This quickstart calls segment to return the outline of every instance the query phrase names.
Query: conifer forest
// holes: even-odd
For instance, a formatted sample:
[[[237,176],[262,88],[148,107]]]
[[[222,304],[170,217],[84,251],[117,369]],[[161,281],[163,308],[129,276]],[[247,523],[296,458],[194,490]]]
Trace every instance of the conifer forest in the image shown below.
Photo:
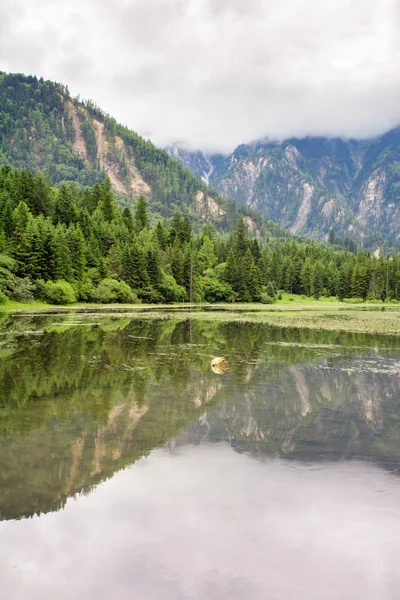
[[[2,302],[40,300],[55,304],[68,304],[78,302],[121,303],[222,302],[256,302],[271,303],[282,291],[316,297],[336,295],[339,299],[354,298],[365,300],[400,300],[400,256],[396,254],[380,258],[355,247],[348,248],[332,233],[328,244],[287,235],[274,235],[273,231],[262,237],[251,236],[244,219],[239,216],[232,233],[220,231],[208,224],[193,230],[188,214],[177,210],[171,218],[156,219],[148,209],[146,199],[141,197],[135,201],[134,211],[117,203],[109,179],[86,188],[74,183],[64,183],[55,189],[44,175],[4,166],[0,169],[0,297]]]

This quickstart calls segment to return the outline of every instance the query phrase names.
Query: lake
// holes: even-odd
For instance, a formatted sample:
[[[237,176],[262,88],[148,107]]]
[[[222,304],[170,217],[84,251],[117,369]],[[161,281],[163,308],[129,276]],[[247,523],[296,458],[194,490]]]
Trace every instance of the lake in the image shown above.
[[[10,600],[124,599],[162,600],[400,599],[400,338],[347,333],[284,329],[253,323],[180,318],[179,314],[135,315],[102,312],[90,313],[0,315],[0,565],[1,597]],[[213,357],[225,357],[229,368],[210,368]]]

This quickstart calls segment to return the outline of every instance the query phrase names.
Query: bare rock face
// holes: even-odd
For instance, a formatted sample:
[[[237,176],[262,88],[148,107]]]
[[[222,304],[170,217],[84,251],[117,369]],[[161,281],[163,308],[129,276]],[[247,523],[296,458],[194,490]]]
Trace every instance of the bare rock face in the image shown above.
[[[74,181],[84,187],[101,183],[107,175],[120,203],[134,209],[138,197],[143,196],[149,199],[149,209],[170,218],[178,205],[185,212],[197,213],[207,222],[225,231],[229,229],[236,214],[235,204],[222,199],[205,185],[219,162],[225,158],[220,155],[205,156],[176,148],[171,149],[171,156],[178,158],[187,166],[191,165],[203,182],[197,179],[163,151],[104,112],[93,102],[72,98],[66,86],[32,76],[0,73],[0,102],[4,118],[0,120],[0,137],[4,142],[3,149],[10,160],[10,166],[17,168],[23,166],[33,172],[46,172],[55,186],[65,181]]]
[[[313,186],[306,182],[303,185],[302,197],[300,205],[294,223],[288,229],[293,233],[297,233],[303,229],[307,222],[309,214],[311,210],[311,199],[315,190]]]
[[[232,197],[254,209],[293,233],[312,236],[327,240],[331,228],[340,236],[350,235],[353,240],[360,243],[368,236],[380,234],[400,243],[400,127],[374,140],[349,140],[338,138],[315,138],[293,139],[280,142],[262,141],[240,146],[229,156],[220,158],[209,173],[207,181],[219,192]],[[185,166],[194,168],[188,159]],[[200,160],[197,152],[196,161]]]
[[[369,221],[373,220],[380,219],[382,215],[385,190],[387,179],[387,173],[381,169],[376,169],[363,185],[360,191],[360,200],[357,212],[357,217],[362,225],[367,225]]]
[[[210,217],[214,220],[224,216],[226,214],[226,210],[216,202],[214,198],[206,194],[202,190],[198,190],[195,195],[191,208],[192,211],[200,215],[204,220],[208,220]]]

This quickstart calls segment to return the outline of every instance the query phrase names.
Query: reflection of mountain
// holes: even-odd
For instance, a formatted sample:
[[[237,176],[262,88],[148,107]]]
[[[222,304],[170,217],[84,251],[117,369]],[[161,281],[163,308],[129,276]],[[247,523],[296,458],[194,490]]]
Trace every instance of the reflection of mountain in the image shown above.
[[[54,319],[37,318],[31,324],[24,320],[12,324],[10,332],[5,327],[3,332],[8,339],[7,352],[0,365],[1,413],[0,468],[0,517],[17,518],[62,507],[68,496],[88,491],[95,485],[167,441],[192,423],[204,410],[204,406],[214,402],[223,384],[208,368],[210,358],[206,355],[194,361],[199,348],[189,343],[191,332],[185,323],[155,321],[133,322],[119,318],[86,327],[53,323]],[[207,327],[198,332],[202,340],[201,349],[207,351],[207,335],[214,337]]]
[[[116,403],[110,410],[105,423],[101,424],[81,413],[66,418],[49,418],[45,426],[40,429],[29,432],[26,436],[3,440],[0,444],[1,461],[0,486],[0,515],[3,519],[17,518],[60,508],[69,496],[82,492],[88,492],[101,481],[110,477],[117,471],[146,455],[154,448],[165,445],[169,438],[175,436],[201,414],[203,402],[210,402],[217,386],[202,381],[202,384],[187,388],[180,393],[159,385],[149,386],[144,404],[138,404],[133,391],[127,391],[127,396]],[[187,396],[196,399],[196,404],[187,400]]]
[[[206,433],[201,422],[196,422],[176,443],[183,443],[209,440],[213,442],[228,441],[236,450],[248,452],[254,455],[274,454],[300,460],[312,461],[357,458],[377,461],[390,470],[398,470],[400,466],[400,448],[398,444],[400,429],[400,356],[388,357],[370,351],[361,359],[356,356],[346,359],[335,357],[324,361],[317,366],[293,366],[266,382],[255,377],[249,390],[233,402],[218,407],[208,416]]]
[[[96,323],[85,315],[4,318],[1,332],[0,395],[0,518],[9,519],[60,509],[69,496],[90,490],[101,481],[176,437],[193,441],[205,438],[230,441],[236,448],[256,452],[273,451],[295,456],[314,457],[314,448],[328,456],[341,456],[344,438],[354,444],[359,440],[385,441],[391,394],[398,395],[398,377],[368,373],[349,376],[344,369],[349,365],[342,357],[352,344],[362,345],[367,340],[362,336],[296,331],[279,331],[261,325],[169,320],[132,320],[128,318],[95,316]],[[227,356],[230,370],[223,376],[215,375],[210,368],[210,358],[216,355]],[[355,349],[352,364],[358,365]],[[317,362],[322,367],[317,370],[311,366]],[[187,434],[180,434],[194,422]]]

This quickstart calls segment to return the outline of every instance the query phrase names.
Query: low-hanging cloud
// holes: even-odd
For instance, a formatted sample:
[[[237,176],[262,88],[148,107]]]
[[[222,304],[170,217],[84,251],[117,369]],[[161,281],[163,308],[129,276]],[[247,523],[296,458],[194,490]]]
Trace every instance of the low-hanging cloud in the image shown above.
[[[67,4],[46,0],[15,0],[0,9],[0,69],[8,71],[29,73],[66,83],[73,94],[92,99],[120,121],[162,146],[177,140],[189,146],[216,151],[228,151],[240,143],[267,136],[279,139],[290,136],[315,135],[372,136],[400,123],[400,74],[399,70],[400,46],[396,32],[400,23],[398,0],[323,0],[251,0],[113,0],[70,0]]]

